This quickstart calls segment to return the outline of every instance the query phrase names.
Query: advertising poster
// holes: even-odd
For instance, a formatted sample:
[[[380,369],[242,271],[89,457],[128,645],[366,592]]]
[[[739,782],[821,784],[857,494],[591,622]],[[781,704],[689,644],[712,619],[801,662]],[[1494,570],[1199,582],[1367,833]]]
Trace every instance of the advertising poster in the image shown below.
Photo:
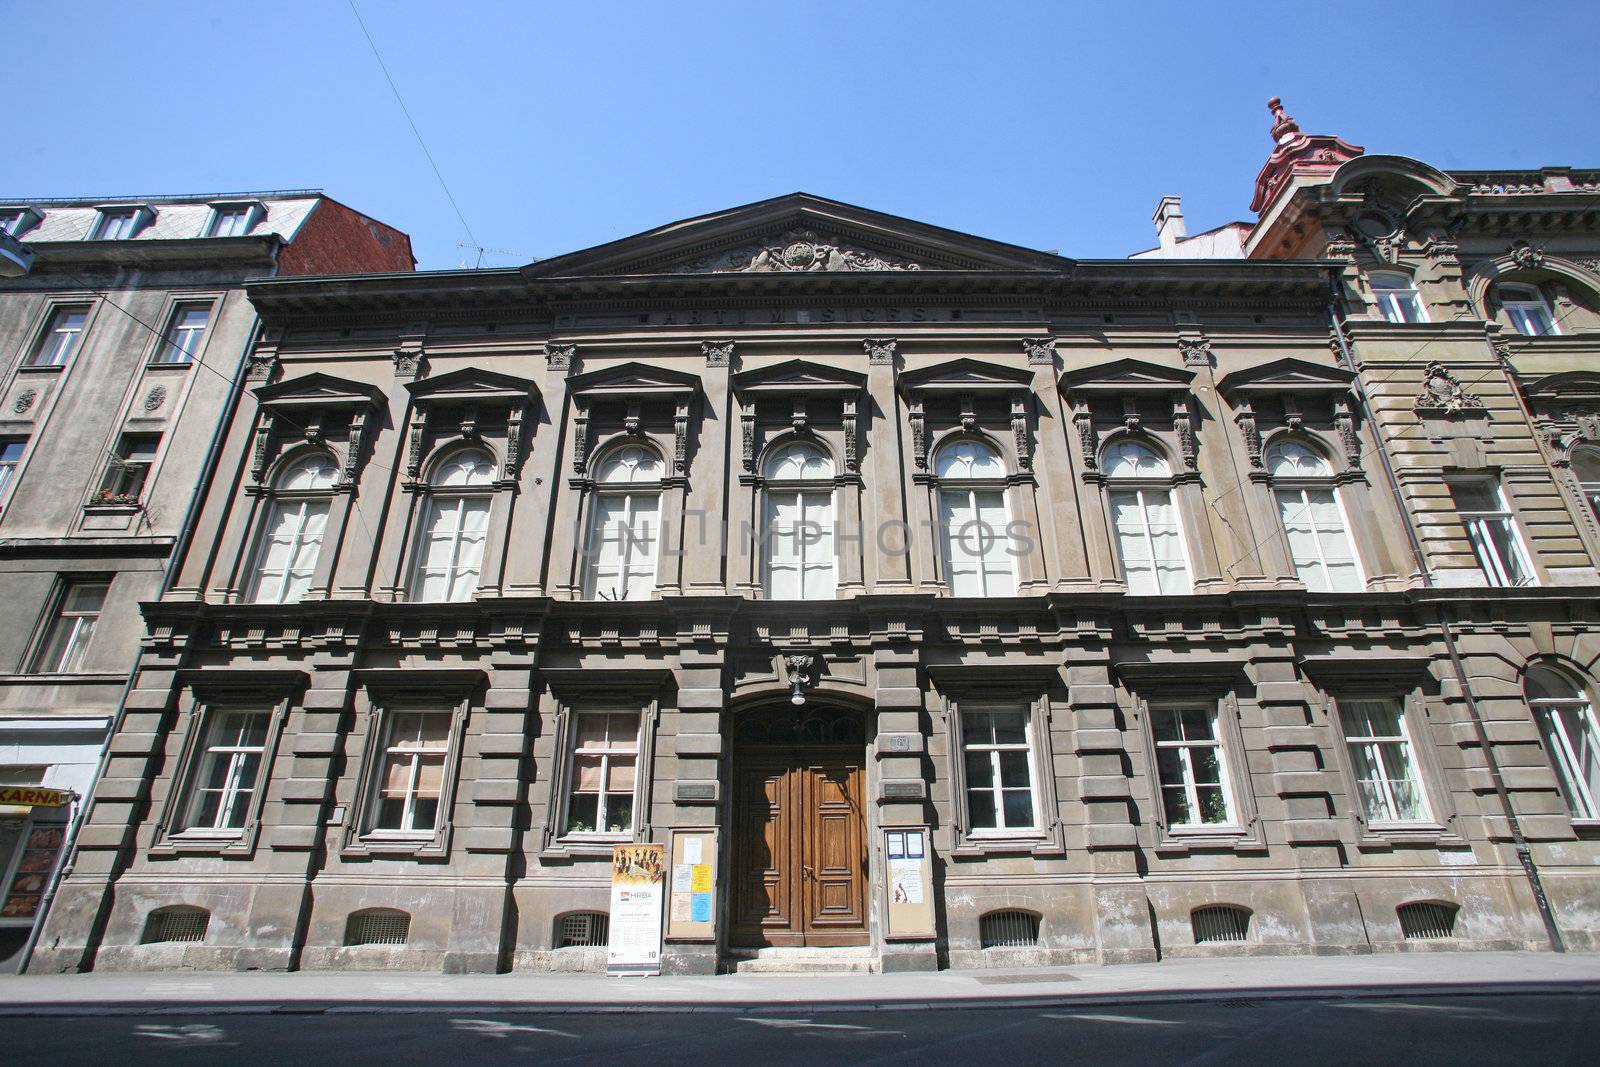
[[[667,867],[665,846],[656,844],[618,846],[614,848],[607,973],[613,975],[656,975],[660,973],[663,908]]]

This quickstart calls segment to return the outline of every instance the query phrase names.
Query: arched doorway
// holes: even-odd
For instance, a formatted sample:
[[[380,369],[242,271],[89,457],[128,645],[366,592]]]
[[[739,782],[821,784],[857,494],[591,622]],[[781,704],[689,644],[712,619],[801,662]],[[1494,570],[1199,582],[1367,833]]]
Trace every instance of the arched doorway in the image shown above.
[[[866,889],[865,716],[861,711],[808,703],[800,707],[784,704],[734,714],[733,727],[731,872],[733,885],[731,944],[737,946],[843,946],[868,944]]]

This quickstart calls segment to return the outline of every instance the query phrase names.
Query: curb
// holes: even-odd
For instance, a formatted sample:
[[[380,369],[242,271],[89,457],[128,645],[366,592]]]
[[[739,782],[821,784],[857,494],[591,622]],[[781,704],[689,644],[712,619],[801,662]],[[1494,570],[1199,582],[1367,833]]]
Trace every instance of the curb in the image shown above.
[[[716,1003],[674,1002],[563,1002],[509,1001],[351,1002],[331,1004],[255,1000],[144,1006],[137,1002],[46,1003],[0,1007],[0,1018],[125,1017],[163,1017],[208,1015],[501,1014],[542,1015],[671,1014],[725,1014],[758,1013],[763,1015],[868,1014],[940,1010],[989,1010],[1070,1007],[1117,1007],[1212,1003],[1228,1007],[1249,1007],[1260,1001],[1375,1000],[1408,997],[1600,996],[1600,980],[1534,980],[1502,983],[1390,983],[1361,987],[1246,987],[1227,989],[1025,995],[1006,997],[944,997],[879,1001],[826,1001],[804,1002],[733,1001]]]

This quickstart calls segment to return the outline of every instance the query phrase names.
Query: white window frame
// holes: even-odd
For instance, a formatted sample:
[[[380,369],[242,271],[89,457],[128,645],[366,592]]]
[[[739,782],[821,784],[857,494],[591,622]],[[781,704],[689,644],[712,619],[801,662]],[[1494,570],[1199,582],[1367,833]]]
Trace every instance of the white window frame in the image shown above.
[[[469,603],[482,584],[484,566],[489,554],[489,539],[492,534],[495,458],[488,450],[479,448],[453,449],[435,461],[423,504],[418,513],[421,521],[416,531],[411,559],[411,572],[407,587],[409,600],[418,603]],[[422,599],[423,587],[427,573],[432,567],[428,554],[434,522],[442,515],[446,507],[455,506],[456,512],[449,529],[450,545],[444,567],[446,591],[455,590],[458,578],[469,569],[461,565],[461,549],[468,503],[481,502],[484,512],[484,540],[472,589],[462,597],[436,601]],[[464,453],[477,453],[486,458],[491,472],[490,481],[476,485],[440,485],[433,482],[443,464]]]
[[[584,542],[582,595],[585,600],[618,602],[649,600],[659,586],[664,496],[660,477],[638,481],[599,481],[613,459],[630,450],[637,450],[649,456],[658,471],[665,472],[664,459],[653,449],[643,445],[625,444],[605,451],[597,458],[587,533]],[[622,595],[618,597],[601,596],[600,562],[602,545],[603,502],[624,501],[624,516],[619,569],[610,588],[615,591],[619,579]],[[636,534],[636,501],[653,500],[655,511],[655,526],[648,567],[634,558],[645,542]],[[648,584],[635,590],[634,577]]]
[[[806,479],[778,479],[764,476],[761,495],[762,585],[763,597],[774,600],[772,574],[775,547],[779,539],[774,534],[773,512],[781,498],[792,497],[799,516],[792,539],[796,553],[793,564],[797,572],[798,598],[783,598],[783,602],[837,599],[839,579],[837,504],[835,485],[837,466],[828,450],[815,442],[789,439],[775,446],[763,463],[763,472],[769,469],[773,458],[797,444],[820,453],[828,461],[830,473],[826,478]],[[826,562],[829,585],[827,593],[814,597],[805,596],[807,570],[821,570],[822,536],[811,536],[811,531],[822,529],[824,525],[811,517],[813,509],[820,510],[822,500],[826,501],[827,520],[826,541]]]
[[[205,232],[206,237],[236,237],[249,235],[259,223],[264,213],[263,206],[258,202],[216,202],[210,205],[213,213]],[[223,232],[227,219],[236,218],[241,220],[239,227],[231,232]]]
[[[1438,825],[1440,821],[1436,813],[1407,712],[1406,700],[1396,697],[1370,696],[1348,696],[1334,699],[1337,722],[1356,793],[1352,801],[1366,825],[1375,832],[1393,829],[1407,830]],[[1352,734],[1352,723],[1347,711],[1353,704],[1378,703],[1389,705],[1395,713],[1400,733],[1391,735]],[[1385,750],[1400,747],[1405,769],[1418,796],[1421,812],[1416,818],[1400,818],[1398,805],[1390,784],[1394,780],[1386,775],[1390,765],[1382,758]],[[1355,754],[1358,746],[1368,749],[1367,762],[1385,773],[1385,777],[1379,779],[1385,811],[1381,817],[1368,809],[1361,787],[1360,762]]]
[[[640,820],[640,786],[643,779],[642,760],[644,756],[643,732],[647,715],[640,708],[595,706],[574,709],[568,719],[569,741],[567,745],[563,800],[560,810],[560,832],[555,836],[565,841],[626,841],[635,838]],[[600,828],[609,794],[609,776],[612,754],[632,756],[634,772],[629,811],[629,825],[624,829],[614,831]],[[580,721],[587,716],[625,716],[635,719],[632,749],[586,748],[580,744]],[[600,756],[600,787],[596,797],[596,825],[588,830],[575,830],[571,826],[573,816],[572,803],[577,794],[579,758]]]
[[[209,301],[188,301],[177,303],[169,319],[168,328],[163,335],[153,362],[163,366],[182,366],[199,362],[204,340],[211,326],[215,305]],[[182,325],[185,316],[196,311],[204,311],[205,319],[198,327]],[[185,335],[180,342],[179,334]],[[175,355],[182,358],[170,358]]]
[[[1496,297],[1512,326],[1520,334],[1527,337],[1560,336],[1561,332],[1554,310],[1536,285],[1501,283],[1496,286]],[[1534,316],[1538,316],[1549,329],[1538,331],[1524,328],[1532,324]],[[1512,293],[1520,294],[1513,298]]]
[[[273,727],[273,712],[269,709],[248,709],[233,707],[208,708],[201,726],[203,733],[183,808],[184,815],[180,834],[186,837],[240,837],[245,833],[257,804],[260,790],[265,787],[267,754]],[[203,825],[198,819],[206,794],[213,791],[204,786],[212,768],[224,758],[228,764],[223,796],[211,825]],[[257,746],[231,743],[217,736],[225,723],[235,715],[260,720],[261,740]],[[254,774],[247,788],[242,785],[243,766],[251,754],[258,757]],[[243,817],[238,827],[227,825],[236,811]]]
[[[1177,596],[1193,594],[1195,579],[1194,563],[1188,544],[1184,513],[1171,472],[1173,468],[1163,449],[1145,441],[1120,437],[1108,443],[1101,453],[1101,470],[1106,472],[1104,497],[1111,538],[1116,547],[1117,560],[1129,596]],[[1146,493],[1164,493],[1172,513],[1180,558],[1183,564],[1184,589],[1175,593],[1160,589],[1160,572],[1149,516],[1149,506]],[[1116,521],[1116,498],[1118,494],[1132,494],[1136,500],[1140,522],[1139,533],[1148,554],[1150,579],[1154,589],[1135,592],[1123,550],[1123,533]],[[1106,461],[1114,449],[1123,444],[1135,446],[1151,454],[1166,468],[1167,474],[1161,477],[1133,477],[1112,475]]]
[[[958,712],[959,758],[962,762],[961,799],[966,837],[976,840],[1022,837],[1037,838],[1045,832],[1041,822],[1041,784],[1035,743],[1034,714],[1025,703],[963,703]],[[1027,789],[1030,805],[1030,823],[1025,826],[1006,825],[1000,752],[1024,752],[1029,778]],[[965,737],[969,718],[989,715],[1014,715],[1022,721],[1023,742],[982,742],[970,745]],[[974,791],[991,792],[995,806],[996,826],[979,828],[973,821],[970,798]],[[968,752],[982,751],[989,756],[992,785],[974,788],[965,770]]]
[[[1458,480],[1450,484],[1459,515],[1488,586],[1503,588],[1521,588],[1538,586],[1539,582],[1519,522],[1499,479]],[[1454,492],[1457,487],[1472,488],[1488,488],[1499,505],[1498,509],[1489,511],[1473,511],[1462,508]],[[1514,557],[1510,562],[1520,567],[1525,575],[1524,580],[1516,581],[1489,533],[1487,524],[1492,522],[1503,523],[1510,533],[1511,550]]]
[[[375,751],[368,808],[365,814],[364,838],[375,840],[432,841],[447,820],[447,809],[453,789],[450,772],[459,714],[448,708],[399,706],[385,709],[378,715],[381,740]],[[439,792],[432,824],[422,829],[409,826],[414,820],[423,756],[438,756],[439,768]],[[400,827],[379,827],[384,801],[384,790],[391,761],[395,757],[408,759],[410,764],[401,812]],[[441,747],[424,747],[420,741],[411,746],[396,735],[399,722],[410,716],[437,717],[446,721],[447,727]]]
[[[1010,513],[1006,479],[1002,477],[963,477],[956,475],[938,474],[935,480],[935,501],[939,516],[941,559],[946,590],[950,595],[974,598],[1017,595],[1018,580],[1016,561],[1010,540]],[[989,559],[987,553],[969,554],[968,561],[976,565],[976,592],[958,594],[955,588],[954,569],[954,545],[974,535],[970,528],[977,519],[969,521],[958,530],[952,530],[945,518],[947,500],[962,501],[968,513],[977,516],[981,514],[978,504],[980,495],[997,497],[1004,524],[1000,530],[980,529],[976,535],[980,538],[993,537],[1002,548],[1005,558],[1005,569],[991,577]],[[967,442],[987,450],[1003,468],[1005,461],[1001,451],[988,442],[968,437],[959,437],[944,442],[934,454],[934,469],[939,471],[944,451]],[[991,589],[992,583],[1001,587]]]
[[[90,240],[132,240],[153,220],[154,211],[146,205],[117,205],[98,208],[98,214]],[[126,220],[126,232],[111,233],[114,230],[123,231],[120,224]]]
[[[3,507],[8,499],[27,454],[29,440],[28,436],[0,436],[0,507]],[[13,445],[17,446],[18,450],[16,457],[7,458],[4,451]]]
[[[88,323],[91,307],[87,305],[73,304],[63,304],[52,307],[37,341],[34,345],[24,366],[30,368],[58,368],[66,366],[81,345]],[[82,316],[81,321],[75,326],[67,326],[62,322],[66,317],[74,314]]]
[[[1412,276],[1398,271],[1374,271],[1369,276],[1369,281],[1381,314],[1389,322],[1399,324],[1426,323],[1430,320]],[[1379,285],[1380,279],[1397,279],[1404,284],[1396,286]],[[1408,317],[1408,309],[1415,317]]]
[[[1155,761],[1151,769],[1162,822],[1169,834],[1176,836],[1241,834],[1245,829],[1240,802],[1236,795],[1220,710],[1215,700],[1194,702],[1161,702],[1149,704],[1147,718]],[[1216,755],[1219,785],[1226,817],[1224,822],[1195,821],[1179,823],[1171,821],[1166,809],[1166,795],[1168,784],[1161,775],[1159,754],[1164,748],[1178,751],[1182,787],[1190,812],[1198,816],[1203,810],[1199,800],[1199,784],[1195,775],[1191,749],[1213,747]],[[1207,717],[1212,737],[1207,740],[1191,740],[1184,736],[1182,713],[1186,711],[1202,711]],[[1159,739],[1156,727],[1156,717],[1169,714],[1177,716],[1180,737],[1177,741]]]
[[[1526,700],[1539,728],[1571,818],[1574,824],[1587,825],[1600,824],[1600,800],[1582,772],[1582,765],[1568,725],[1558,712],[1564,710],[1575,711],[1580,725],[1588,734],[1587,743],[1591,750],[1600,749],[1600,725],[1587,686],[1573,681],[1566,672],[1545,666],[1539,669],[1561,677],[1579,695],[1575,698],[1533,698],[1524,690]]]
[[[112,582],[109,577],[92,575],[66,576],[59,582],[43,625],[37,633],[29,659],[29,674],[81,674],[80,668],[98,628],[99,619],[104,612]],[[100,605],[94,612],[67,609],[68,600],[75,588],[93,585],[103,586]],[[58,627],[70,626],[71,632],[61,647],[62,651],[47,668],[43,660],[51,645]]]
[[[1298,494],[1298,504],[1306,511],[1317,558],[1305,562],[1315,565],[1321,575],[1323,588],[1311,592],[1360,592],[1366,588],[1366,577],[1348,513],[1337,482],[1331,475],[1332,466],[1325,451],[1292,439],[1271,442],[1265,451],[1265,462],[1270,475],[1273,459],[1272,452],[1281,446],[1293,444],[1310,451],[1326,464],[1331,474],[1327,476],[1271,476],[1272,493],[1280,529],[1283,533],[1291,564],[1298,579],[1302,563],[1295,555],[1294,544],[1283,522],[1282,494]],[[1329,578],[1328,555],[1323,540],[1323,532],[1314,521],[1309,498],[1310,492],[1328,492],[1341,520],[1343,536],[1349,546],[1354,572],[1355,588],[1343,590],[1335,589]]]
[[[334,482],[323,489],[288,490],[277,487],[288,472],[309,457],[303,452],[280,469],[260,530],[250,570],[247,602],[262,604],[298,603],[315,583],[317,570],[328,536],[328,523],[332,516],[332,501],[338,477],[337,464],[331,454],[324,457],[334,470]],[[275,596],[263,598],[269,578],[266,563],[279,522],[291,507],[298,511],[283,572],[277,578],[279,583]],[[305,534],[310,507],[319,504],[323,512],[323,530],[316,540],[316,549],[306,587],[291,598],[292,563],[303,548],[312,542]]]

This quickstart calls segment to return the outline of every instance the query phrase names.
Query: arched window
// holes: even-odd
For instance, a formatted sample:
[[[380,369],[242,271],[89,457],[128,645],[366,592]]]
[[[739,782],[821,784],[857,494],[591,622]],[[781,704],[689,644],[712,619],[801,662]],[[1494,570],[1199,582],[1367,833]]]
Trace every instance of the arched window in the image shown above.
[[[952,595],[964,597],[1015,595],[1016,585],[1007,532],[1008,518],[1005,495],[1005,465],[997,450],[982,441],[965,438],[945,444],[935,458],[946,583]]]
[[[584,596],[589,599],[612,600],[648,600],[656,585],[659,544],[660,483],[664,467],[655,451],[640,445],[623,445],[604,454],[597,465],[594,507],[586,549]]]
[[[1559,329],[1549,304],[1540,290],[1536,286],[1500,283],[1495,288],[1497,298],[1513,327],[1525,336],[1548,336],[1559,335]]]
[[[1297,441],[1283,441],[1270,446],[1263,462],[1271,477],[1280,517],[1298,577],[1310,591],[1359,592],[1364,586],[1329,463],[1324,455]]]
[[[1420,323],[1428,321],[1424,307],[1415,288],[1411,276],[1398,272],[1374,272],[1368,277],[1380,311],[1388,321],[1398,323]]]
[[[1137,441],[1119,440],[1106,447],[1101,466],[1108,481],[1110,507],[1128,593],[1136,595],[1187,594],[1192,591],[1191,575],[1178,511],[1173,500],[1170,465],[1151,448]]]
[[[1572,449],[1570,459],[1572,471],[1577,481],[1581,494],[1597,518],[1600,519],[1600,448],[1590,445],[1579,445]]]
[[[1524,682],[1526,698],[1539,726],[1573,819],[1600,820],[1600,730],[1592,704],[1582,687],[1564,675],[1546,667],[1529,667]]]
[[[274,482],[272,503],[260,538],[250,600],[256,603],[285,603],[301,601],[311,586],[323,543],[332,494],[339,475],[333,457],[324,453],[306,453],[285,465]]]
[[[772,452],[762,468],[765,481],[764,502],[765,593],[770,599],[789,600],[830,599],[836,594],[834,542],[833,489],[834,463],[819,446],[795,441]]]
[[[488,453],[478,449],[461,449],[446,456],[434,466],[429,482],[428,499],[417,547],[411,595],[418,601],[464,601],[470,599],[478,586],[489,520],[494,464]]]

